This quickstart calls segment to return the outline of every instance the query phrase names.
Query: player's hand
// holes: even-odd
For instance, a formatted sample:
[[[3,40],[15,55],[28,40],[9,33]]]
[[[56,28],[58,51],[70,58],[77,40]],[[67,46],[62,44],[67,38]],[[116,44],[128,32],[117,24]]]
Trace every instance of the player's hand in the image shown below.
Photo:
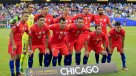
[[[28,52],[29,55],[32,55],[33,51],[30,49]]]
[[[16,46],[14,43],[12,46],[13,47],[13,51],[15,51],[17,47]]]
[[[49,49],[46,49],[46,53],[49,54],[50,54],[50,53]]]

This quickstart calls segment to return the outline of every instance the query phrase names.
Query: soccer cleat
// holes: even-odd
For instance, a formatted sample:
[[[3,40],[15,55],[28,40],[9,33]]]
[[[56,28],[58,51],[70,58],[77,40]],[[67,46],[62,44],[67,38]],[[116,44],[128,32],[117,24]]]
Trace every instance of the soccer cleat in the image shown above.
[[[127,71],[129,70],[125,67],[123,68],[122,69],[122,70]]]
[[[16,76],[22,76],[20,72],[18,72],[17,71]]]
[[[12,72],[11,76],[15,76],[14,72],[13,74]]]

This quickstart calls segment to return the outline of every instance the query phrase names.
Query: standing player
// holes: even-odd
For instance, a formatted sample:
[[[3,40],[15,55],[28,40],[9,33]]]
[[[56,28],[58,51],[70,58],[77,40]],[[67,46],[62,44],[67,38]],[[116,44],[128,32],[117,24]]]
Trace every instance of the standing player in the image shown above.
[[[13,26],[11,31],[10,34],[10,40],[8,48],[8,53],[9,53],[11,57],[9,63],[11,74],[11,76],[15,76],[14,71],[14,62],[16,65],[15,64],[16,67],[16,76],[19,76],[20,74],[20,70],[19,72],[20,66],[20,59],[22,51],[22,36],[24,32],[27,32],[28,34],[28,24],[27,26],[26,22],[28,19],[28,13],[27,12],[23,12],[21,18],[19,22]]]
[[[48,24],[48,26],[52,24],[54,24],[54,19],[52,15],[48,13],[48,6],[44,6],[43,5],[42,10],[40,14],[36,14],[34,19],[35,23],[38,19],[38,16],[41,15],[45,17],[45,22],[47,26]],[[43,54],[39,53],[39,66],[42,66],[43,56]],[[51,53],[50,52],[50,61],[52,57]],[[51,39],[50,35],[49,37],[49,41]]]
[[[55,23],[58,23],[60,18],[64,17],[66,21],[66,25],[68,25],[72,23],[72,18],[69,14],[69,8],[68,7],[64,7],[63,10],[63,14],[58,17],[55,19]],[[62,54],[61,56],[59,52],[58,59],[58,65],[61,66],[61,64]]]
[[[79,17],[78,19],[77,17],[77,22],[69,25],[68,40],[69,47],[68,47],[70,55],[69,53],[69,63],[70,61],[69,65],[71,65],[72,61],[72,56],[73,48],[74,48],[76,53],[75,56],[76,64],[79,65],[80,65],[81,57],[81,50],[84,44],[82,42],[83,38],[82,35],[85,31],[86,33],[87,28],[84,24],[84,22],[83,18]]]
[[[103,11],[105,10],[101,7],[98,7],[97,10],[98,10],[98,14],[96,15],[94,15],[93,20],[94,21],[96,25],[101,25],[102,27],[102,32],[104,32],[106,36],[106,50],[108,53],[108,41],[107,30],[106,25],[108,25],[111,29],[112,27],[112,25],[111,25],[109,17],[105,15]],[[96,54],[95,53],[96,63],[99,63],[99,56],[100,55]],[[106,57],[104,54],[103,58],[105,58],[105,60],[102,61],[102,63],[105,63],[106,62]]]
[[[61,17],[58,24],[54,24],[50,26],[50,30],[52,30],[53,34],[50,42],[50,46],[52,51],[53,58],[52,61],[52,65],[55,66],[56,66],[57,62],[58,55],[59,51],[61,55],[65,55],[64,64],[67,65],[68,65],[69,62],[68,59],[69,61],[68,56],[69,54],[66,41],[68,30],[68,26],[66,26],[66,23],[65,18],[62,17],[62,19]]]
[[[120,52],[121,57],[122,61],[123,70],[127,70],[125,71],[129,70],[126,68],[126,58],[124,52],[124,48],[125,34],[125,30],[121,28],[121,23],[120,22],[116,22],[115,25],[115,27],[109,31],[109,46],[110,50],[107,59],[108,57],[108,62],[109,64],[111,60],[111,56],[115,47],[117,47],[117,51]]]
[[[94,50],[96,54],[100,54],[105,55],[107,56],[106,47],[106,40],[105,35],[102,31],[102,27],[100,25],[96,25],[95,27],[95,31],[90,33],[88,36],[88,38],[85,42],[85,54],[83,60],[83,64],[87,64],[88,59],[90,51],[93,50]],[[101,46],[101,42],[103,44],[104,50]],[[103,60],[105,58],[102,58],[102,62]]]
[[[20,69],[22,73],[24,72],[23,67],[24,60],[26,55],[28,51],[28,36],[25,32],[22,37],[22,52],[23,50],[20,61],[21,65],[20,63]],[[28,11],[29,16],[27,21],[28,27],[28,29],[33,25],[34,21],[34,15],[32,14],[34,6],[33,4],[29,3],[26,5],[26,7]]]
[[[29,32],[30,36],[30,49],[31,51],[29,51],[30,53],[32,52],[32,53],[30,56],[29,55],[28,66],[30,68],[32,68],[33,62],[33,54],[36,48],[37,49],[38,48],[40,52],[40,54],[43,54],[45,58],[44,59],[44,65],[45,67],[49,66],[49,56],[48,52],[49,53],[47,48],[48,46],[48,41],[49,33],[49,29],[47,25],[45,25],[45,20],[44,16],[40,15],[39,14],[37,23],[34,24],[30,29],[30,34]],[[47,53],[44,52],[46,51]],[[32,50],[33,50],[33,52],[32,51]]]

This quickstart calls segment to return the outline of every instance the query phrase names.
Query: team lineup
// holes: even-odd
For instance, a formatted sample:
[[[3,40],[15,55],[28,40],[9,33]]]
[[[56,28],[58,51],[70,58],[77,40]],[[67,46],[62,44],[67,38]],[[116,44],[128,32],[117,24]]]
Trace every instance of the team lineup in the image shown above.
[[[38,49],[39,51],[39,66],[42,67],[49,67],[52,62],[52,66],[57,66],[57,63],[60,67],[61,65],[62,55],[64,55],[64,66],[68,66],[72,65],[72,59],[73,51],[75,51],[75,63],[76,65],[80,65],[81,60],[83,60],[83,64],[86,65],[88,61],[89,55],[93,49],[94,53],[95,51],[95,55],[96,63],[99,64],[99,54],[103,55],[102,56],[101,63],[109,63],[111,62],[112,54],[114,50],[114,48],[117,48],[117,50],[120,54],[122,62],[122,69],[126,71],[128,70],[126,66],[126,57],[124,51],[125,34],[125,30],[121,27],[121,23],[116,21],[114,26],[111,25],[110,20],[104,13],[104,11],[102,7],[97,7],[98,14],[93,14],[89,13],[89,7],[87,6],[83,7],[82,13],[76,15],[72,17],[69,14],[69,7],[65,7],[63,8],[63,12],[59,17],[55,18],[50,14],[48,12],[48,6],[43,6],[41,10],[41,13],[34,15],[32,13],[34,6],[33,4],[29,3],[26,6],[26,11],[25,9],[22,13],[19,21],[13,24],[11,29],[9,43],[8,48],[8,52],[10,56],[9,64],[11,75],[11,76],[18,76],[21,75],[26,67],[23,67],[24,60],[27,56],[28,61],[28,65],[27,68],[32,68],[33,66],[33,58],[35,50]],[[90,26],[93,21],[95,25],[95,29],[94,31],[90,30]],[[81,51],[84,47],[85,49],[83,58],[81,58]],[[108,32],[106,27],[107,25],[110,27],[110,31]],[[16,68],[16,75],[15,75],[14,70],[14,65]],[[44,65],[42,64],[44,61]]]

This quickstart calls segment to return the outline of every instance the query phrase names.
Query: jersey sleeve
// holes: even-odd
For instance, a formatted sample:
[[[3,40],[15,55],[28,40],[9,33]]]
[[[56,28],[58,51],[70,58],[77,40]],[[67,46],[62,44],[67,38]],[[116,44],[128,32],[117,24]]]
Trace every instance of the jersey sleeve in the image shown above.
[[[50,31],[49,33],[49,26],[46,26],[46,33],[49,38]]]
[[[110,22],[110,20],[108,16],[107,18],[107,24],[111,23]]]
[[[106,41],[106,34],[102,33],[102,41]]]

